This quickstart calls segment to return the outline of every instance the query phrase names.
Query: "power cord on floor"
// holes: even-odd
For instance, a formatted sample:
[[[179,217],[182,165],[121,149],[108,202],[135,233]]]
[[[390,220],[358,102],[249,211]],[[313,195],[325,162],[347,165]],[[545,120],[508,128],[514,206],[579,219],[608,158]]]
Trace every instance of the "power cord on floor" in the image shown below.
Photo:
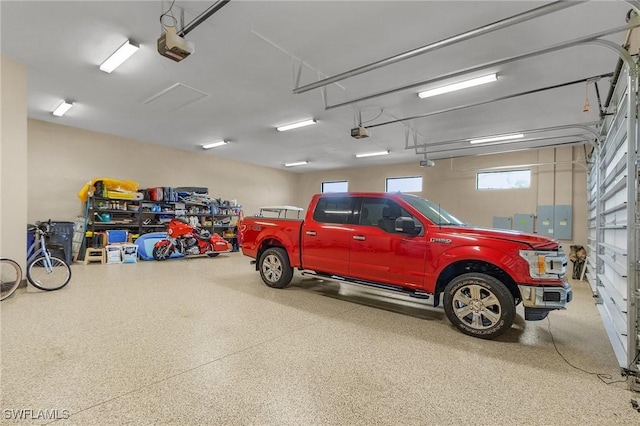
[[[547,317],[548,323],[548,330],[555,350],[562,359],[571,367],[575,369],[590,375],[594,375],[600,379],[604,384],[609,385],[616,383],[624,383],[628,381],[629,376],[626,376],[625,380],[613,380],[613,378],[610,374],[600,373],[591,372],[576,366],[569,362],[563,354],[559,350],[556,344],[555,339],[551,330],[551,324],[550,319],[551,318]]]

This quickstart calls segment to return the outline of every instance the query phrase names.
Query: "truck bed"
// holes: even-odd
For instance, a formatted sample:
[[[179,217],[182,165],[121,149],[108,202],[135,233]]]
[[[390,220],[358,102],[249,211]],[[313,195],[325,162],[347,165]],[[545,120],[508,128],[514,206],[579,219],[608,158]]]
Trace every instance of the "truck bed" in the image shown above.
[[[283,247],[288,253],[292,267],[301,267],[300,250],[301,232],[303,221],[302,219],[269,218],[261,217],[247,217],[242,220],[240,229],[242,241],[242,252],[247,256],[257,259],[258,252],[261,245],[265,242],[279,240],[278,245]]]

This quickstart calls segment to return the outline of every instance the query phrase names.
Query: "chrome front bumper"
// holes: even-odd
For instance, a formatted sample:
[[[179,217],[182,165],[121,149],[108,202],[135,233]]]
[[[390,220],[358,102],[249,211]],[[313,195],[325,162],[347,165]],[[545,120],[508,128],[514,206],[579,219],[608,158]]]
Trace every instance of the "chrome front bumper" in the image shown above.
[[[564,286],[542,286],[518,285],[522,298],[522,302],[525,309],[525,320],[540,320],[545,318],[550,310],[563,309],[573,299],[572,289],[568,281],[564,279]]]

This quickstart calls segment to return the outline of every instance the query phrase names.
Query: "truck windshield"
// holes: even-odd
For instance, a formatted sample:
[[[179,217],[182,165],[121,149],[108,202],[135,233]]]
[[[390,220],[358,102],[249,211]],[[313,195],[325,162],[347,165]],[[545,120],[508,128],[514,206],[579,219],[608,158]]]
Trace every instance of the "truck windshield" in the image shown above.
[[[414,195],[402,194],[401,198],[429,219],[435,224],[444,225],[467,226],[467,224],[461,221],[437,205],[425,199]]]

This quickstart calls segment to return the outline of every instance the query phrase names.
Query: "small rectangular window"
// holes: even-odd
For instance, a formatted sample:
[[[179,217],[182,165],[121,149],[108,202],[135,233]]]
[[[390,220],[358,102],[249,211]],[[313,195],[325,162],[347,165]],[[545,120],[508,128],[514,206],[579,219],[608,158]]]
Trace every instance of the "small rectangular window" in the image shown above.
[[[322,182],[321,191],[322,193],[341,192],[348,192],[348,181],[331,181],[329,182]]]
[[[530,188],[531,184],[531,169],[526,170],[501,171],[493,172],[481,172],[477,173],[477,190],[488,190],[511,189],[515,189]]]
[[[423,179],[422,176],[417,176],[413,177],[402,177],[386,178],[386,192],[422,192],[422,183]]]
[[[317,204],[313,216],[314,221],[322,223],[328,223],[345,224],[349,222],[352,214],[352,209],[353,199],[348,197],[332,196],[328,196],[320,199]]]

